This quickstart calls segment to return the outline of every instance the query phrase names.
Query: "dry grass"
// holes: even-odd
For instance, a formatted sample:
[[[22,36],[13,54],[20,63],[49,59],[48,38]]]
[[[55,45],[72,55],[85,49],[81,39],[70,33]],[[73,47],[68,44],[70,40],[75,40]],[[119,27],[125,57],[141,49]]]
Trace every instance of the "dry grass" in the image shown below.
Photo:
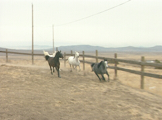
[[[53,75],[51,75],[48,65],[43,66],[41,67],[37,65],[28,65],[2,64],[0,67],[0,102],[0,119],[5,120],[57,120],[61,119],[66,120],[91,120],[102,120],[106,119],[113,120],[129,120],[127,119],[136,120],[158,120],[162,119],[162,97],[151,94],[143,90],[131,88],[120,83],[120,81],[116,81],[112,79],[110,82],[100,82],[94,74],[86,70],[85,75],[82,71],[77,73],[76,71],[70,72],[69,69],[61,67],[62,68],[61,75],[62,78],[58,78],[56,73]],[[109,71],[111,75],[114,72]]]
[[[81,65],[81,72],[75,71],[71,72],[67,61],[66,68],[64,68],[64,61],[61,61],[61,67],[62,71],[60,72],[62,78],[58,78],[56,73],[53,75],[51,75],[47,61],[45,61],[44,57],[35,57],[34,65],[32,65],[31,56],[9,56],[9,63],[6,64],[5,60],[5,56],[0,56],[0,109],[0,119],[13,120],[13,119],[20,120],[50,120],[57,119],[72,120],[81,119],[79,120],[92,119],[96,120],[103,119],[108,119],[112,120],[114,119],[149,120],[158,120],[162,119],[161,115],[162,111],[162,91],[161,87],[162,83],[161,79],[156,79],[148,77],[145,77],[145,90],[140,90],[140,76],[129,73],[118,71],[118,80],[114,80],[114,69],[108,69],[110,76],[110,82],[100,82],[94,73],[92,72],[89,64],[86,64],[86,69],[83,73],[82,62]],[[137,66],[133,66],[125,64],[118,64],[122,67],[137,70],[141,69]],[[128,58],[133,60],[133,57],[123,53],[117,57],[124,59]],[[161,74],[160,70],[150,68],[146,68],[147,71]],[[90,59],[85,59],[90,61],[94,61],[96,60]],[[112,52],[109,55],[113,57]],[[136,57],[139,55],[133,55]],[[156,58],[155,56],[152,58]]]

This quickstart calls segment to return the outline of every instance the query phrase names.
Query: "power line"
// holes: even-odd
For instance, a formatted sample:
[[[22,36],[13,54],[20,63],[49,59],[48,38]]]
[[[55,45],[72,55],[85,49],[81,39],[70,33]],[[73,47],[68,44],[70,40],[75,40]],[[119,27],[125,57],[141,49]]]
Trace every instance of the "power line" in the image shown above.
[[[108,11],[121,6],[131,1],[132,0],[127,0],[129,1],[126,1],[117,5],[107,9],[94,14],[81,18],[67,23],[59,24],[61,25],[55,25],[57,26],[61,26],[70,24],[81,21],[82,20],[87,19],[94,16],[101,14]]]

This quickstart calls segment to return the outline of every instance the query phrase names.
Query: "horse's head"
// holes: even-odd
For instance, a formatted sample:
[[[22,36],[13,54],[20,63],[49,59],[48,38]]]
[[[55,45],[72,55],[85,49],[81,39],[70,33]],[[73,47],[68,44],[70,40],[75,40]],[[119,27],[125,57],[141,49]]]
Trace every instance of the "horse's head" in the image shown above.
[[[58,51],[55,56],[56,56],[63,59],[63,53],[62,55],[61,51]]]
[[[104,59],[104,61],[106,68],[108,67],[108,63],[107,59]]]
[[[105,60],[100,62],[99,64],[98,62],[98,69],[101,65],[102,66],[105,68],[109,67],[108,66],[108,64],[106,63],[108,63],[106,59]]]
[[[91,66],[93,72],[93,68],[95,64],[95,63],[92,63]]]
[[[75,58],[79,57],[79,53],[75,51]]]

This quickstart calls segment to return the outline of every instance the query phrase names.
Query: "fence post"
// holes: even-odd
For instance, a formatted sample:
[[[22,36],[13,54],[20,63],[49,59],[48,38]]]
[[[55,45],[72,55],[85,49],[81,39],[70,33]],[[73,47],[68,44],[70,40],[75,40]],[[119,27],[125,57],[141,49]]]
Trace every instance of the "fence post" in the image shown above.
[[[142,89],[144,89],[144,73],[143,75],[144,69],[144,65],[142,65],[143,62],[145,62],[145,59],[143,55],[141,58],[141,90]]]
[[[115,64],[115,72],[114,70],[115,74],[115,78],[113,79],[117,80],[117,60],[116,62],[117,57],[117,53],[114,54],[115,62],[114,60]]]
[[[6,49],[6,62],[8,62],[8,49]]]
[[[73,55],[73,51],[71,49],[71,57]]]
[[[84,51],[82,52],[83,56],[83,71],[85,71],[85,62]]]
[[[34,64],[34,53],[32,49],[32,64]]]
[[[66,67],[66,52],[64,52],[64,67]]]
[[[96,50],[96,63],[98,63],[98,50]]]

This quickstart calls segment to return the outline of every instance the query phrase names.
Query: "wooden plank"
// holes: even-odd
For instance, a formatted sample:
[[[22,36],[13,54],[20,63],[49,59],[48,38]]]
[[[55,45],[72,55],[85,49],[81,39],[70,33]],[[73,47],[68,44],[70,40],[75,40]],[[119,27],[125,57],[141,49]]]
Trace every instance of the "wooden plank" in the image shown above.
[[[91,64],[95,62],[93,62],[85,61],[84,59],[84,63]],[[81,60],[79,61],[83,63],[83,60]]]
[[[26,53],[14,52],[8,51],[8,53],[12,54],[16,54],[29,55],[33,55],[30,53]]]
[[[99,57],[98,55],[98,57],[90,55],[84,55],[85,57],[89,58],[93,58],[97,59],[96,58],[101,59],[105,60],[103,59],[112,60],[116,60],[113,58],[103,57]],[[82,56],[82,54],[79,55]]]
[[[15,52],[8,51],[8,54],[14,54],[27,55],[33,55],[31,54],[33,53],[27,53]],[[44,54],[32,54],[38,56],[44,56]],[[0,51],[0,52],[5,53],[7,52],[5,51]]]
[[[117,67],[117,69],[123,71],[135,74],[140,75],[141,75],[141,71],[137,71],[124,68]],[[112,68],[115,69],[115,68],[116,67]]]
[[[144,65],[141,64],[141,89],[144,89],[144,73],[143,75],[144,71]],[[141,58],[142,63],[146,62],[145,61],[145,59],[143,55]]]
[[[74,56],[76,54],[66,54],[66,56]]]
[[[117,80],[117,60],[116,62],[117,57],[117,53],[114,54],[115,62],[115,71],[114,69],[115,74],[115,78],[113,79]]]
[[[0,52],[5,53],[7,52],[5,51],[0,51]]]
[[[33,13],[33,3],[32,5],[32,64],[34,64],[34,21],[33,18],[34,20]]]
[[[98,63],[98,50],[96,50],[96,63]]]
[[[73,51],[71,49],[71,57],[73,55]]]
[[[32,54],[35,56],[44,56],[44,54]]]
[[[132,64],[141,65],[141,62],[130,60],[117,59],[115,60],[118,62],[120,62]]]
[[[64,52],[64,67],[66,67],[66,52]]]
[[[117,62],[121,62],[131,64],[142,65],[147,66],[158,67],[162,67],[162,64],[158,63],[150,63],[144,62],[144,63],[136,61],[130,60],[117,59],[104,57],[98,57],[98,59],[103,59],[112,60],[116,60]],[[85,57],[94,58],[96,58],[96,56],[86,55],[85,56]]]
[[[148,63],[144,62],[146,63],[141,63],[142,65],[147,66],[158,67],[162,67],[162,64],[160,63]]]
[[[102,57],[98,57],[98,59],[103,59],[101,60],[107,59],[109,62],[109,60],[113,60],[114,61],[116,59],[112,58]]]
[[[152,77],[155,78],[162,79],[162,75],[155,74],[149,73],[143,73],[144,76]]]
[[[85,72],[85,62],[84,51],[82,52],[83,54],[83,61],[82,59],[83,65],[83,69]]]
[[[8,62],[8,49],[6,49],[6,62]]]
[[[84,55],[85,57],[90,58],[95,58],[96,60],[96,56],[88,55]],[[82,56],[82,54],[79,55]]]
[[[132,64],[142,65],[147,66],[158,67],[162,67],[162,64],[158,63],[154,63],[140,62],[136,61],[128,60],[117,59],[118,62],[122,62]]]
[[[145,76],[150,77],[161,79],[162,79],[162,75],[155,74],[149,73],[138,71],[128,69],[124,68],[117,67],[117,69],[123,71],[135,74],[140,75],[144,74],[143,75]],[[115,67],[110,66],[107,68],[114,69],[115,69]]]

